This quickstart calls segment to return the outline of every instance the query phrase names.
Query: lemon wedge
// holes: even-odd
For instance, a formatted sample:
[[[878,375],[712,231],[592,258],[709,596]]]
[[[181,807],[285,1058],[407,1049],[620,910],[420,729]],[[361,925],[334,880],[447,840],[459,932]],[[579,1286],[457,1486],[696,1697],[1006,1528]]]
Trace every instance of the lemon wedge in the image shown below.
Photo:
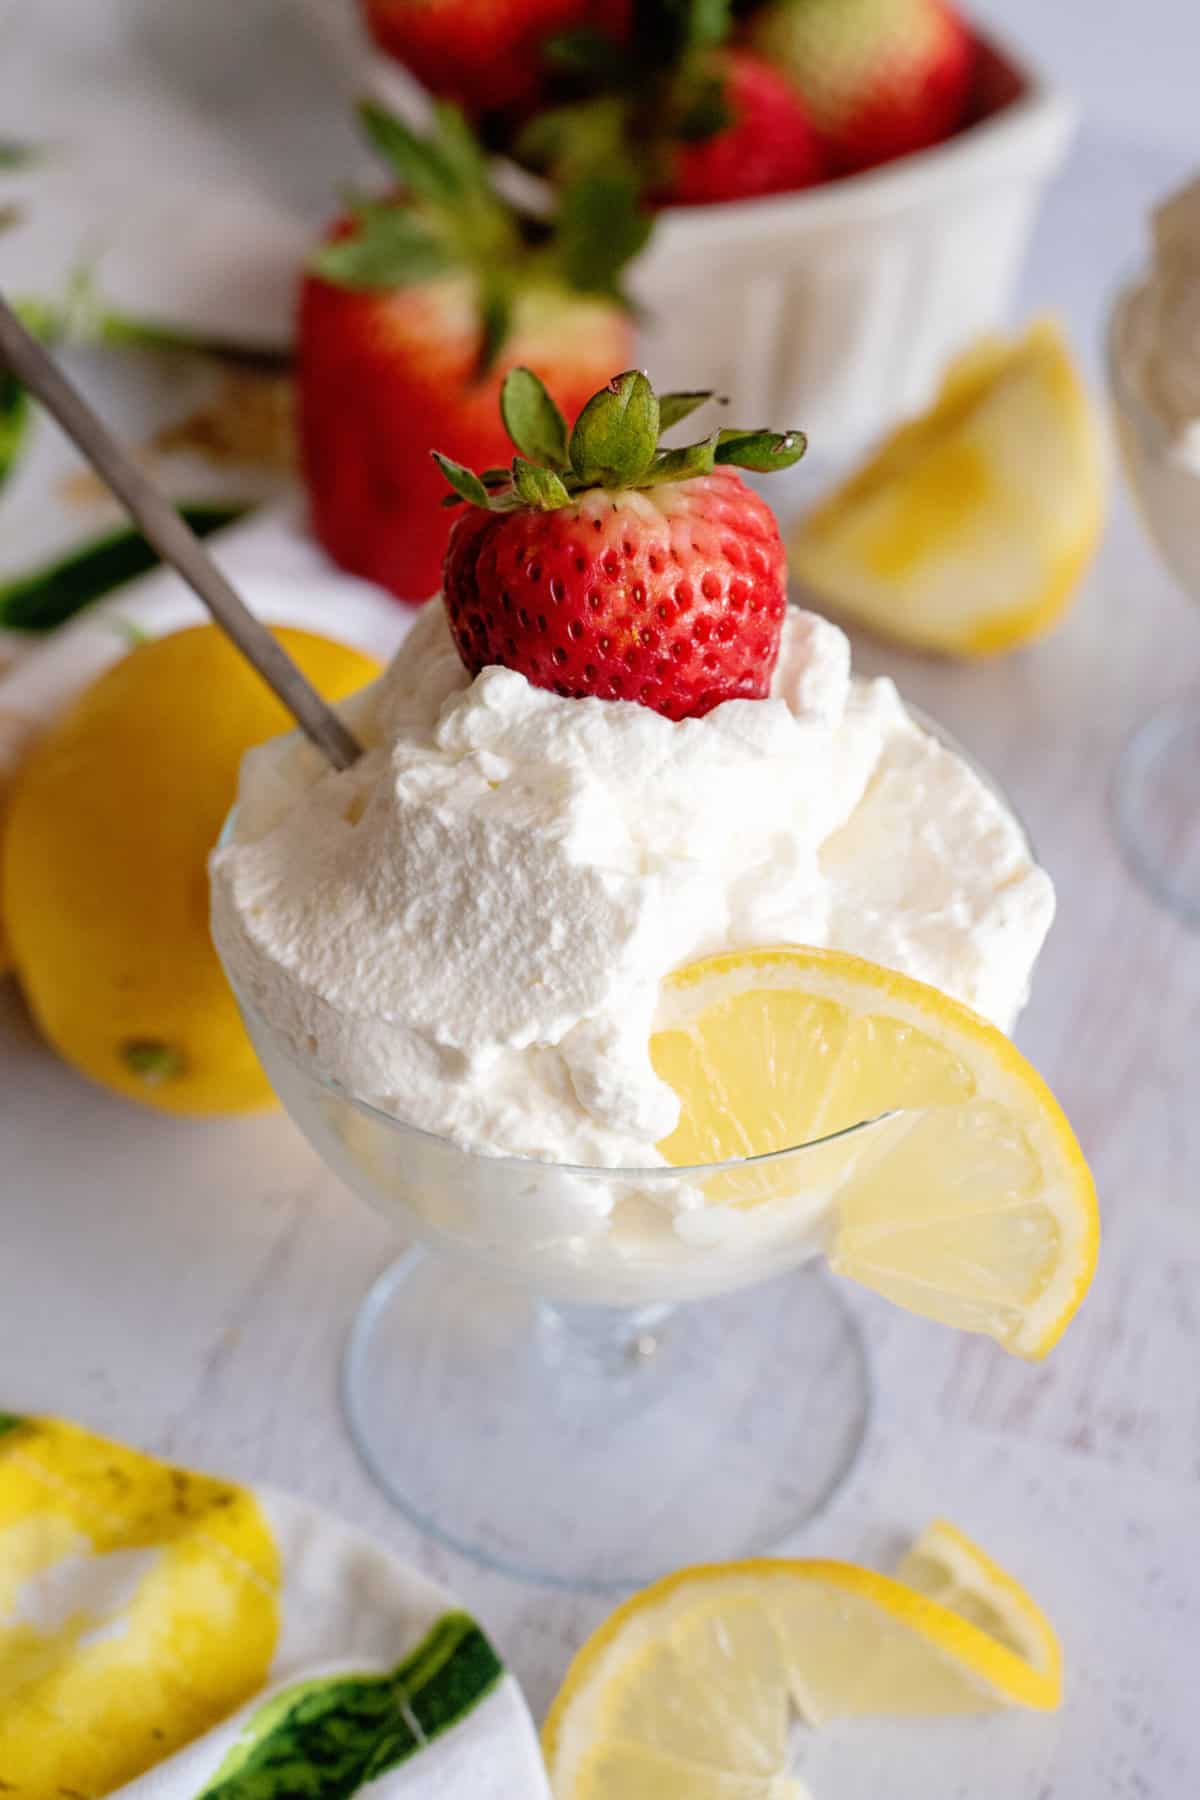
[[[831,1267],[916,1313],[992,1337],[1011,1352],[1038,1359],[1058,1341],[1091,1283],[1100,1234],[1094,1185],[1072,1129],[1045,1083],[1000,1030],[932,987],[840,951],[785,947],[721,954],[678,970],[664,982],[650,1053],[655,1070],[681,1098],[679,1125],[657,1148],[673,1166],[692,1166],[812,1145],[798,1155],[742,1164],[704,1180],[705,1201],[741,1208],[811,1205],[813,1192],[823,1195],[829,1218],[828,1253]]]
[[[1104,462],[1100,431],[1087,392],[1056,323],[1040,319],[1015,343],[989,336],[950,365],[933,408],[890,434],[856,473],[802,521],[789,546],[794,574],[835,610],[905,644],[953,654],[983,656],[1010,649],[1050,630],[1066,608],[1097,544],[1104,511]]]
[[[760,1560],[687,1569],[667,1577],[624,1603],[578,1652],[544,1725],[543,1744],[555,1800],[779,1800],[805,1792],[787,1773],[789,1727],[794,1712],[809,1725],[865,1716],[921,1717],[992,1711],[1015,1706],[1053,1711],[1061,1702],[1061,1654],[1052,1627],[1028,1594],[962,1534],[939,1521],[914,1546],[895,1580],[856,1565],[830,1561]],[[933,1582],[944,1598],[913,1585],[910,1576]]]
[[[947,1520],[935,1519],[911,1547],[897,1569],[897,1580],[975,1625],[994,1641],[1009,1648],[1045,1682],[1050,1705],[1058,1705],[1062,1687],[1062,1656],[1058,1638],[1046,1618],[1020,1585],[976,1544]]]

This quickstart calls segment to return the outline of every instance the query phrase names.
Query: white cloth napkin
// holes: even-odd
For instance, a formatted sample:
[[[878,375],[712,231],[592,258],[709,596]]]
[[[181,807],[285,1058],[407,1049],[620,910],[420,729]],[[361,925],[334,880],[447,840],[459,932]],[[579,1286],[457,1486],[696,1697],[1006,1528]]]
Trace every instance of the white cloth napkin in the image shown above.
[[[175,1467],[62,1420],[0,1414],[0,1788],[16,1794],[117,1794],[124,1800],[450,1800],[549,1800],[537,1736],[520,1690],[477,1622],[448,1594],[367,1537],[299,1499]]]
[[[549,1791],[536,1732],[520,1689],[478,1628],[447,1592],[406,1566],[373,1541],[310,1505],[271,1490],[255,1490],[281,1555],[283,1624],[269,1686],[232,1717],[118,1792],[121,1800],[310,1800],[401,1800],[548,1800]],[[301,1752],[311,1762],[315,1747],[344,1745],[347,1763],[374,1756],[385,1767],[358,1785],[334,1785],[332,1774],[297,1765],[305,1783],[285,1777],[290,1746],[298,1741],[297,1721],[317,1715]],[[361,1726],[356,1701],[364,1679],[386,1698],[375,1726]],[[414,1678],[389,1680],[401,1665],[417,1664]],[[420,1664],[433,1670],[422,1686]]]

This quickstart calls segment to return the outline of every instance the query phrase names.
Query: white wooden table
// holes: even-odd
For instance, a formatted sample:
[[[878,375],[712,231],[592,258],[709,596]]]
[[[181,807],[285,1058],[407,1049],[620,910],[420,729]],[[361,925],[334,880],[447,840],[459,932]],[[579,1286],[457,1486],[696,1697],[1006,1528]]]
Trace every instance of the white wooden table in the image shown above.
[[[1200,1114],[1200,939],[1180,930],[1133,886],[1115,853],[1106,806],[1114,758],[1133,721],[1200,674],[1200,622],[1156,566],[1124,499],[1118,498],[1102,556],[1077,611],[1052,641],[994,666],[960,670],[859,646],[860,667],[894,671],[908,695],[946,723],[1009,788],[1059,888],[1060,911],[1019,1036],[1065,1102],[1097,1172],[1106,1229],[1099,1277],[1081,1316],[1048,1364],[1032,1369],[855,1294],[871,1350],[877,1398],[865,1452],[849,1483],[793,1548],[881,1562],[934,1513],[950,1515],[1025,1579],[1059,1625],[1067,1651],[1068,1703],[1058,1718],[831,1732],[805,1762],[818,1795],[1035,1800],[1183,1800],[1200,1793]],[[381,1223],[339,1189],[284,1119],[184,1125],[132,1110],[77,1079],[37,1041],[12,987],[0,984],[0,1405],[61,1412],[159,1453],[294,1490],[347,1515],[457,1590],[489,1625],[540,1711],[577,1643],[605,1608],[489,1576],[420,1537],[379,1495],[355,1458],[337,1407],[337,1360],[357,1300],[395,1248]],[[1186,166],[1166,153],[1100,134],[1087,136],[1045,212],[1021,306],[1060,306],[1094,372],[1101,306],[1118,271],[1136,252],[1141,207]]]

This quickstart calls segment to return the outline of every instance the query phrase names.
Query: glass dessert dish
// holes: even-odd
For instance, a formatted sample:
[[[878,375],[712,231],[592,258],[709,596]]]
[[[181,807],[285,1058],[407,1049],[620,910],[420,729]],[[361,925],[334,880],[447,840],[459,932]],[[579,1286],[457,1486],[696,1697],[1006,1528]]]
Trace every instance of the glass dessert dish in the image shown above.
[[[470,1152],[379,1112],[299,1065],[241,995],[243,1015],[267,1074],[294,1120],[338,1177],[418,1244],[377,1279],[353,1324],[343,1364],[342,1397],[355,1445],[387,1495],[423,1530],[486,1565],[541,1583],[597,1590],[639,1585],[683,1561],[766,1550],[819,1509],[851,1466],[868,1420],[869,1386],[861,1334],[830,1280],[798,1265],[818,1255],[821,1239],[815,1220],[849,1146],[836,1140],[713,1168],[624,1170],[575,1168]],[[684,1185],[719,1193],[726,1209],[765,1184],[788,1196],[788,1223],[751,1229],[738,1245],[680,1237],[664,1202]]]
[[[1158,709],[1135,730],[1120,760],[1114,784],[1114,813],[1119,842],[1131,869],[1161,904],[1191,928],[1200,927],[1200,694],[1194,690]],[[1107,343],[1108,379],[1122,464],[1150,539],[1173,575],[1191,597],[1200,600],[1200,434],[1178,435],[1149,403],[1136,378],[1147,283],[1133,279],[1118,291],[1110,314]]]
[[[496,492],[443,456],[448,485],[471,503],[452,530],[440,595],[421,610],[387,671],[346,705],[362,755],[336,770],[294,735],[255,748],[243,764],[237,808],[211,861],[213,936],[262,1064],[286,1107],[332,1170],[419,1246],[379,1279],[351,1330],[342,1391],[353,1437],[384,1490],[425,1530],[481,1562],[531,1580],[601,1590],[639,1584],[683,1563],[765,1552],[812,1516],[850,1466],[868,1418],[867,1370],[859,1333],[816,1258],[945,1323],[988,1331],[1019,1353],[1045,1354],[1084,1291],[1094,1259],[1094,1204],[1065,1120],[1050,1127],[1006,1040],[1053,912],[1053,888],[1001,794],[909,713],[890,680],[854,681],[848,639],[829,621],[786,605],[786,558],[773,514],[737,471],[793,467],[802,435],[723,430],[678,451],[656,448],[663,422],[689,417],[704,394],[656,396],[645,374],[628,370],[591,397],[571,431],[535,375],[516,368],[504,380],[504,422],[519,454]],[[1018,1086],[1033,1095],[1031,1137],[1011,1113]]]
[[[852,1467],[869,1421],[870,1376],[861,1330],[822,1264],[838,1186],[910,1116],[897,1112],[792,1148],[700,1167],[581,1167],[471,1151],[378,1109],[300,1060],[226,964],[246,1025],[269,1079],[292,1118],[335,1174],[414,1244],[373,1283],[352,1325],[342,1365],[342,1400],[354,1444],[380,1487],[421,1530],[482,1564],[539,1584],[602,1592],[640,1585],[683,1563],[766,1553],[820,1510]]]

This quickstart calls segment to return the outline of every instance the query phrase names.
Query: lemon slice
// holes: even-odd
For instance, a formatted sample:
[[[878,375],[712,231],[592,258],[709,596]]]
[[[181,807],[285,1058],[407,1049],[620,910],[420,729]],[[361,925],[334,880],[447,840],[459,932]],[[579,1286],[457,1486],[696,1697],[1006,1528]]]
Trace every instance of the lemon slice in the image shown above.
[[[555,1800],[751,1800],[780,1800],[804,1792],[787,1774],[789,1725],[794,1711],[812,1727],[834,1719],[874,1716],[915,1717],[990,1711],[1015,1706],[1052,1710],[1061,1702],[1061,1657],[1053,1629],[1029,1596],[964,1536],[939,1522],[919,1541],[902,1568],[945,1581],[952,1606],[907,1583],[854,1565],[828,1561],[761,1560],[687,1569],[658,1582],[622,1605],[577,1653],[545,1724],[543,1744]],[[1002,1623],[997,1635],[985,1621]]]
[[[1062,1686],[1062,1661],[1060,1644],[1049,1622],[1024,1589],[968,1537],[945,1519],[935,1519],[905,1555],[896,1573],[899,1582],[936,1601],[978,1627],[997,1643],[1007,1646],[1045,1681],[1056,1705]]]
[[[821,1196],[829,1218],[828,1253],[832,1268],[925,1317],[986,1334],[1021,1356],[1040,1358],[1057,1342],[1084,1296],[1094,1272],[1099,1234],[1094,1184],[1071,1128],[1045,1083],[1002,1032],[932,987],[842,952],[797,947],[726,953],[680,969],[665,981],[650,1050],[655,1070],[681,1097],[681,1120],[659,1150],[673,1166],[690,1166],[814,1145],[796,1155],[742,1164],[703,1182],[706,1201],[743,1208],[811,1205],[814,1191]]]
[[[1087,393],[1056,324],[1041,319],[1014,343],[989,337],[951,364],[932,410],[894,431],[851,478],[803,520],[789,547],[797,576],[835,609],[907,644],[956,654],[986,655],[1010,648],[1046,632],[1063,613],[1096,546],[1104,512],[1104,463],[1100,433]]]

